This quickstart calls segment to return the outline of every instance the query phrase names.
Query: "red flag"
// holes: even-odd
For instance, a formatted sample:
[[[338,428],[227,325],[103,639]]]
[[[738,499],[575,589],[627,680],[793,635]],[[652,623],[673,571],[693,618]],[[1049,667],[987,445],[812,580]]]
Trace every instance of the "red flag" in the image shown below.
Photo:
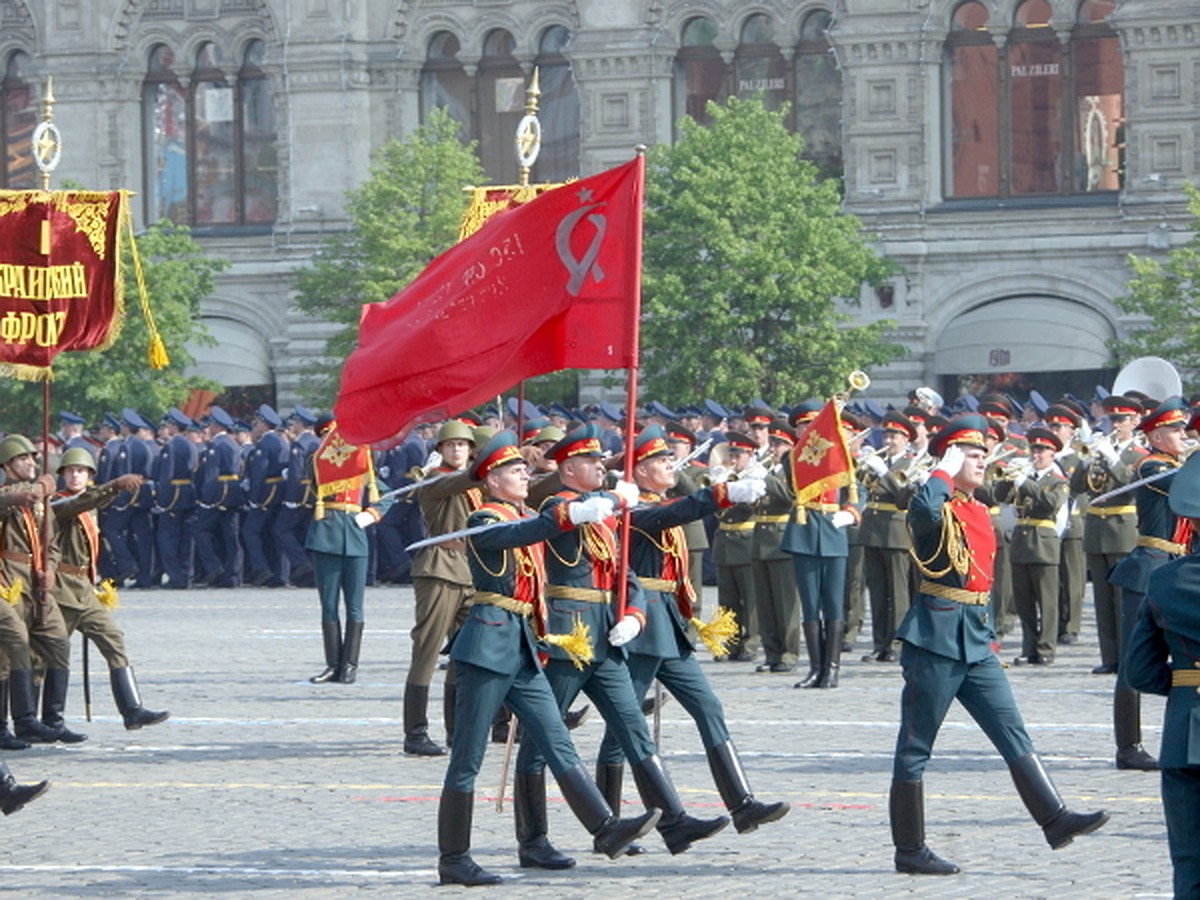
[[[807,427],[795,446],[790,452],[792,481],[798,503],[805,503],[820,497],[825,492],[851,484],[854,480],[852,458],[845,436],[836,402],[831,399]]]
[[[376,443],[401,435],[420,420],[444,418],[496,396],[521,379],[566,368],[629,368],[637,366],[637,318],[639,314],[640,254],[637,240],[642,212],[643,158],[545,193],[530,202],[492,217],[480,230],[433,261],[408,287],[386,302],[364,307],[358,345],[345,364],[335,414],[346,439],[356,443]]]

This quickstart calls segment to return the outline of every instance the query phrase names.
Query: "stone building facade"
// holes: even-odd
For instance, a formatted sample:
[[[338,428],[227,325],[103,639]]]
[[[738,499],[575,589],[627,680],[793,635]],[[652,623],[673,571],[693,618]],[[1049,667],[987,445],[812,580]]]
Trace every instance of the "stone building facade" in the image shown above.
[[[259,386],[283,406],[300,400],[301,373],[321,348],[326,326],[303,318],[290,303],[290,273],[310,259],[322,236],[344,226],[343,199],[368,173],[372,149],[416,127],[433,104],[449,107],[476,140],[491,179],[514,180],[511,139],[531,71],[541,72],[546,146],[535,179],[586,175],[628,159],[636,143],[670,142],[680,115],[702,115],[705,100],[760,92],[770,103],[792,103],[791,120],[821,168],[844,177],[845,204],[905,270],[891,285],[845,305],[853,317],[895,319],[909,358],[873,374],[876,395],[899,397],[915,383],[932,383],[951,396],[965,383],[1083,392],[1108,375],[1106,342],[1130,329],[1114,303],[1128,281],[1127,253],[1161,253],[1189,238],[1182,186],[1200,171],[1200,0],[757,0],[473,0],[93,0],[4,0],[0,5],[0,61],[5,65],[3,127],[8,151],[3,186],[31,188],[27,141],[47,76],[53,75],[55,118],[67,145],[57,176],[100,188],[133,188],[138,223],[166,216],[188,223],[206,249],[232,262],[202,312],[221,347],[198,350],[199,369],[230,386]]]

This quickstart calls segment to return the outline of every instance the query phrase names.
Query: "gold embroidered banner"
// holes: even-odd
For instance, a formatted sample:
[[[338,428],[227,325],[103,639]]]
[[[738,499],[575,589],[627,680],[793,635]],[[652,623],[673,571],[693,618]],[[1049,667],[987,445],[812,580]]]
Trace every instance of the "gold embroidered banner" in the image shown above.
[[[123,218],[128,215],[126,191],[0,191],[0,374],[27,380],[47,380],[55,354],[65,350],[107,349],[118,335],[123,314],[120,235]]]

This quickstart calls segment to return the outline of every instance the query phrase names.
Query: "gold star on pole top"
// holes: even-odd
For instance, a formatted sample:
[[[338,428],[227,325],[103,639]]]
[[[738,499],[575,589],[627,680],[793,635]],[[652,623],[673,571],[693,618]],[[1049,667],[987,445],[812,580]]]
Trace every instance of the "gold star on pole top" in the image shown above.
[[[61,143],[56,132],[46,129],[41,135],[37,144],[36,149],[39,159],[45,166],[56,154],[61,147]]]

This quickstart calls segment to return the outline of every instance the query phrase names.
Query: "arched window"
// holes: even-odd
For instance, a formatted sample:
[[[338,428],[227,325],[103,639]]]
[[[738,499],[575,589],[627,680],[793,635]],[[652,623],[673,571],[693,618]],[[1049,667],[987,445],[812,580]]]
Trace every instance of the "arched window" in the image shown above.
[[[787,99],[787,65],[775,41],[774,25],[767,15],[759,13],[748,17],[743,24],[734,63],[736,95],[740,97],[761,96],[767,108],[778,109]]]
[[[714,44],[718,28],[712,20],[705,17],[694,17],[685,24],[682,32],[681,47],[675,59],[675,120],[685,115],[702,124],[709,122],[705,107],[710,100],[720,102],[728,95],[726,64]]]
[[[461,123],[460,138],[465,144],[472,136],[471,107],[471,82],[457,56],[461,48],[459,38],[447,31],[441,31],[433,35],[428,44],[426,57],[421,76],[421,107],[423,120],[434,108],[445,108],[454,119]]]
[[[31,136],[38,123],[38,104],[32,87],[25,78],[30,59],[28,55],[20,51],[13,51],[6,61],[2,89],[2,104],[0,108],[0,132],[4,134],[6,159],[4,168],[0,173],[0,187],[8,189],[31,189],[38,186],[38,172],[32,156]]]
[[[947,189],[950,196],[957,198],[1061,195],[1119,189],[1120,185],[1124,74],[1118,41],[1106,18],[1115,8],[1114,0],[1085,0],[1077,6],[1076,23],[1065,46],[1051,24],[1053,11],[1047,0],[1025,0],[1017,6],[1006,40],[997,45],[988,29],[989,12],[983,3],[970,0],[955,8],[946,47],[949,170]]]
[[[539,117],[542,133],[541,151],[534,168],[534,180],[541,182],[560,182],[579,175],[580,137],[580,103],[570,65],[563,52],[570,39],[568,29],[556,24],[546,29],[539,40],[539,52],[535,62],[538,69],[541,94]]]
[[[268,79],[262,69],[264,47],[261,41],[248,42],[235,74],[228,74],[220,46],[214,42],[201,43],[192,62],[188,87],[183,86],[177,73],[175,52],[164,44],[151,49],[142,94],[147,220],[164,219],[197,227],[234,227],[271,224],[276,218],[278,173],[273,111]]]
[[[805,138],[805,156],[815,162],[826,176],[839,177],[843,174],[842,129],[842,78],[826,35],[831,23],[831,14],[824,10],[814,10],[803,19],[795,56],[795,77],[794,106],[795,130]]]
[[[515,40],[507,30],[496,29],[485,35],[478,75],[479,99],[479,126],[477,134],[480,158],[486,172],[494,181],[505,183],[515,182],[517,175],[517,163],[515,158],[514,137],[519,123],[524,113],[527,79],[514,56]]]

